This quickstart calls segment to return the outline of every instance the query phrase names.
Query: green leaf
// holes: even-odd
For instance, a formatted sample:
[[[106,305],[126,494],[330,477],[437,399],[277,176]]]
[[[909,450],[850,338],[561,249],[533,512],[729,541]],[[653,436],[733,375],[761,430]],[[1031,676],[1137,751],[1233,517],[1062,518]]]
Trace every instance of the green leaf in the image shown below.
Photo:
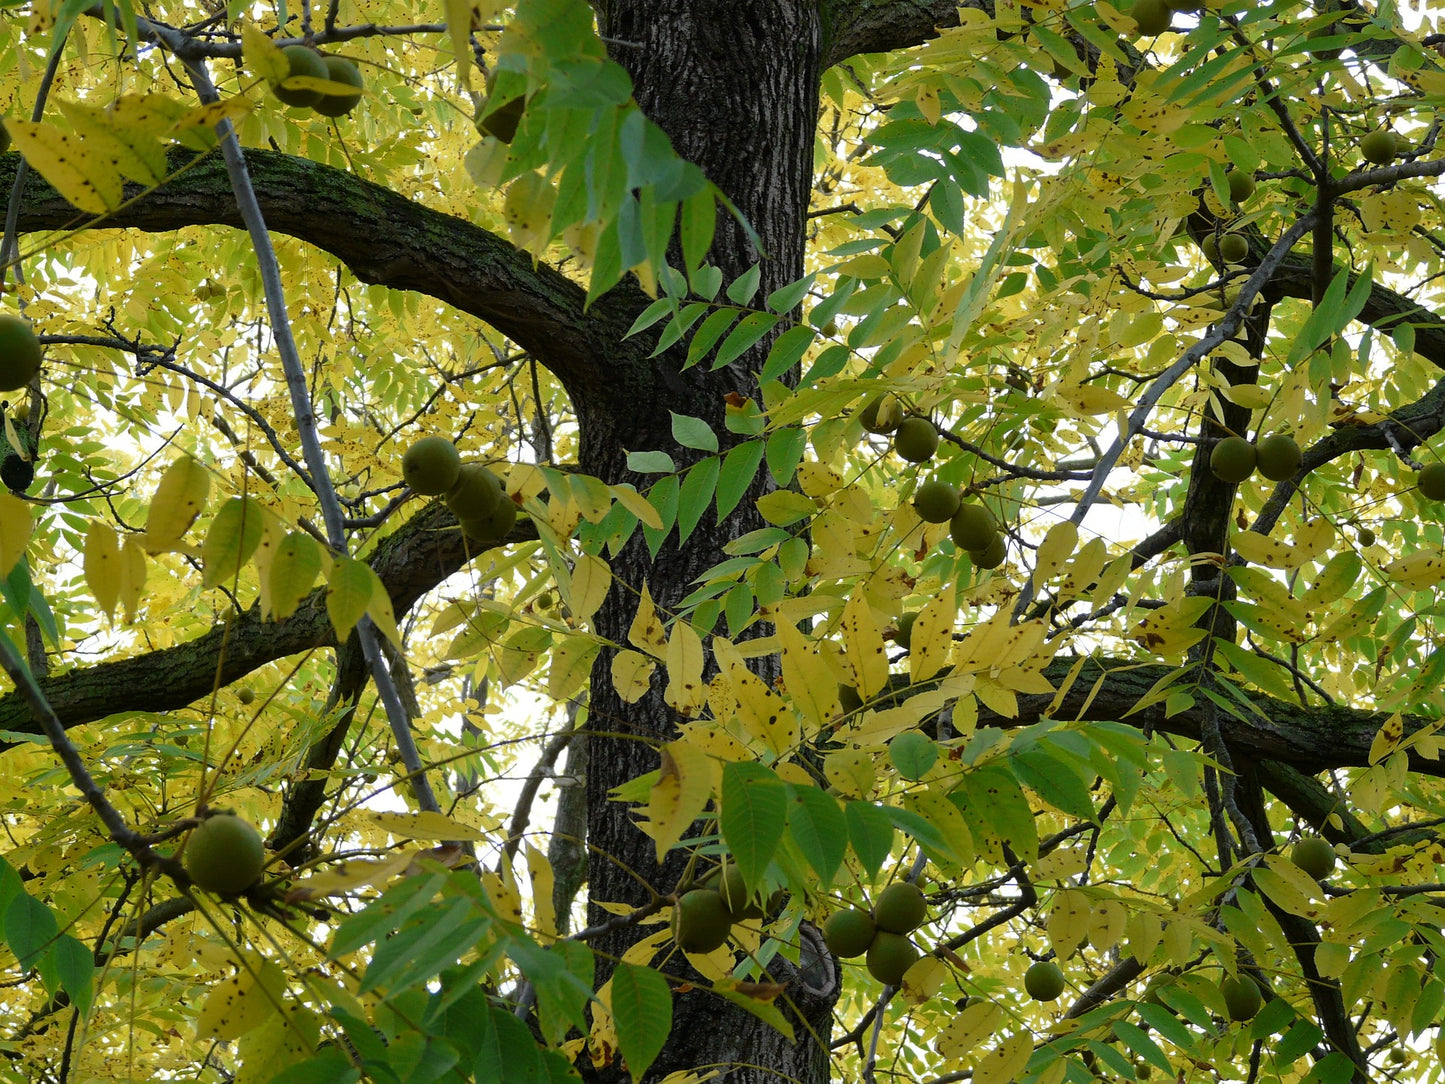
[[[587,1028],[586,1006],[592,997],[595,963],[592,951],[579,941],[560,940],[544,948],[525,937],[508,938],[503,948],[522,970],[532,984],[538,999],[538,1019],[543,1036],[551,1043],[559,1043],[573,1026],[583,1030]]]
[[[722,308],[715,311],[702,323],[694,334],[689,344],[686,365],[689,367],[696,364],[709,353],[716,343],[741,315],[738,310],[730,308]]]
[[[1047,802],[1064,812],[1081,820],[1090,821],[1095,818],[1095,812],[1088,784],[1081,776],[1076,762],[1042,743],[1033,743],[1010,750],[1010,763],[1018,780],[1033,790]]]
[[[756,293],[760,284],[760,264],[755,264],[738,277],[728,286],[726,293],[728,299],[739,305],[747,305]]]
[[[429,978],[467,953],[476,941],[492,924],[490,917],[476,915],[476,905],[470,899],[454,899],[447,905],[434,908],[425,915],[423,920],[398,931],[391,937],[378,943],[357,993],[383,988],[396,991]]]
[[[234,497],[224,503],[214,518],[202,546],[203,573],[202,586],[208,588],[223,582],[232,582],[260,544],[264,532],[263,511],[260,503],[249,497]]]
[[[800,427],[789,426],[775,431],[768,437],[766,457],[771,472],[776,483],[781,487],[790,484],[805,451],[807,439],[806,431]]]
[[[769,310],[780,315],[785,315],[793,310],[807,295],[817,277],[815,272],[803,278],[773,290],[764,303]]]
[[[716,435],[706,422],[699,418],[670,412],[673,437],[681,446],[713,453],[718,452],[718,440]]]
[[[965,816],[973,830],[975,840],[998,861],[1004,861],[1003,852],[994,848],[1005,843],[1016,855],[1032,863],[1038,857],[1038,835],[1034,812],[1020,788],[1018,780],[1005,764],[993,761],[963,775],[961,789],[967,797]]]
[[[305,532],[297,531],[288,534],[279,545],[267,574],[269,591],[270,615],[277,620],[283,620],[294,612],[302,599],[310,592],[323,567],[323,553],[318,542]]]
[[[876,878],[891,852],[895,831],[892,820],[882,809],[863,799],[846,802],[844,813],[847,825],[849,841],[865,872],[872,878]]]
[[[348,557],[335,560],[330,577],[327,598],[328,615],[340,641],[345,641],[361,616],[366,613],[370,604],[375,581],[373,572],[364,562]]]
[[[717,210],[714,194],[710,188],[687,197],[683,202],[679,230],[685,266],[689,276],[705,262],[713,241],[716,226]]]
[[[353,1065],[344,1054],[330,1049],[305,1061],[291,1065],[270,1080],[267,1084],[354,1084],[361,1079],[361,1070]]]
[[[812,328],[805,325],[796,325],[782,333],[773,343],[759,377],[761,382],[777,379],[794,368],[812,344],[817,334]]]
[[[18,968],[26,973],[39,962],[58,934],[58,925],[51,910],[24,890],[12,897],[4,915],[4,931],[5,939],[16,959]],[[778,823],[781,830],[781,809]]]
[[[624,338],[629,338],[653,325],[665,315],[676,310],[677,305],[676,298],[662,297],[653,302],[640,314],[626,333]]]
[[[723,459],[717,482],[717,519],[720,524],[736,506],[755,479],[766,446],[761,440],[749,440],[732,448]]]
[[[720,830],[746,883],[759,883],[782,838],[787,810],[787,786],[771,771],[760,764],[749,762],[734,762],[726,765],[723,772]]]
[[[1166,1054],[1148,1035],[1143,1029],[1128,1021],[1116,1020],[1113,1024],[1114,1033],[1119,1039],[1135,1056],[1140,1057],[1165,1073],[1172,1073],[1172,1066]]]
[[[52,951],[56,972],[62,985],[81,1018],[88,1016],[93,997],[93,986],[95,967],[93,953],[89,947],[69,934],[61,934],[55,942]]]
[[[664,452],[658,451],[627,452],[627,469],[637,473],[656,473],[671,474],[676,472],[677,468],[675,462],[671,456]]]
[[[722,368],[739,357],[780,322],[781,318],[770,313],[752,313],[742,319],[719,348],[711,366],[714,369]]]
[[[680,545],[684,544],[712,502],[720,467],[720,461],[717,456],[710,456],[691,466],[682,482],[679,496],[677,521]]]
[[[1334,1084],[1352,1079],[1355,1070],[1350,1058],[1342,1052],[1334,1051],[1314,1064],[1309,1073],[1302,1079],[1301,1084]]]
[[[836,798],[816,787],[788,784],[788,829],[801,854],[818,875],[822,886],[830,885],[844,857],[849,835],[847,822]]]
[[[613,974],[611,992],[611,1007],[617,1033],[619,1049],[634,1080],[640,1080],[660,1052],[671,1030],[672,1018],[672,995],[666,980],[653,969],[621,962]]]

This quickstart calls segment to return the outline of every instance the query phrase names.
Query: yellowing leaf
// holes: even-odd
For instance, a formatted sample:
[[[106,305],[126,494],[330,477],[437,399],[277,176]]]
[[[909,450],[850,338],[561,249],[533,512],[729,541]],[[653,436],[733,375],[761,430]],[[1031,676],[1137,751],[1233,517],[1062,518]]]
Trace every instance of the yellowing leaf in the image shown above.
[[[704,750],[683,738],[660,747],[661,765],[657,782],[651,790],[648,803],[638,811],[648,819],[638,826],[655,841],[658,862],[663,862],[667,852],[679,841],[706,806],[720,784],[721,772],[719,764]]]
[[[369,819],[381,829],[399,838],[445,841],[479,841],[487,838],[481,831],[433,811],[414,812],[378,812],[369,814]]]
[[[84,572],[87,584],[102,610],[108,617],[112,616],[120,597],[122,571],[120,545],[115,532],[108,524],[93,519],[88,525],[84,547]]]
[[[1077,385],[1058,389],[1057,395],[1073,411],[1082,415],[1095,415],[1130,409],[1134,406],[1132,402],[1110,389],[1095,385]]]
[[[625,649],[617,652],[612,661],[611,674],[614,686],[620,697],[627,703],[634,703],[647,693],[651,676],[656,666],[654,660],[638,652]]]
[[[378,861],[360,860],[348,860],[339,864],[328,866],[318,873],[295,882],[287,893],[287,902],[313,900],[332,895],[344,894],[359,888],[381,884],[403,873],[419,853],[413,850],[399,850]]]
[[[207,996],[196,1023],[197,1040],[217,1039],[234,1040],[262,1024],[282,1007],[286,986],[285,971],[273,961],[248,954],[243,960],[244,965],[240,971],[214,986]]]
[[[165,147],[160,139],[158,130],[118,123],[111,109],[61,101],[57,106],[76,133],[84,140],[87,153],[107,156],[122,177],[152,187],[165,179],[167,169]]]
[[[576,620],[587,621],[598,610],[605,599],[612,582],[611,570],[607,563],[600,558],[589,554],[585,554],[578,558],[572,571],[570,588],[571,596],[570,605]]]
[[[997,1048],[978,1061],[972,1078],[973,1084],[1007,1084],[1021,1076],[1034,1048],[1031,1033],[1024,1029],[1004,1039]]]
[[[304,597],[309,594],[323,566],[323,554],[319,543],[307,533],[298,531],[287,534],[278,547],[266,578],[269,587],[270,615],[277,620],[283,620],[291,615]]]
[[[1380,570],[1385,578],[1409,589],[1424,589],[1445,580],[1445,555],[1427,552],[1417,552],[1386,563]]]
[[[555,938],[557,933],[555,907],[553,902],[554,874],[546,855],[528,843],[523,849],[532,886],[533,916],[535,929],[547,939]]]
[[[32,528],[32,522],[29,504],[8,493],[0,493],[0,578],[7,576],[15,567],[27,547]]]
[[[344,642],[372,602],[372,593],[377,581],[374,573],[364,562],[347,557],[335,560],[329,580],[326,602],[328,615],[340,641]]]
[[[248,20],[243,22],[241,29],[242,33],[243,59],[247,71],[269,82],[278,82],[290,76],[290,62],[282,51],[261,28]]]
[[[930,600],[918,614],[911,631],[909,661],[911,674],[915,681],[925,680],[933,677],[948,666],[953,644],[953,634],[956,605],[952,590],[946,590],[943,594]]]
[[[1000,1032],[1005,1022],[1005,1015],[1002,1007],[989,999],[971,999],[963,1010],[953,1015],[936,1041],[936,1049],[941,1059],[950,1063],[960,1062],[967,1064],[973,1060],[970,1056],[979,1045]]]
[[[732,668],[730,675],[737,706],[737,719],[748,736],[762,743],[763,747],[776,756],[781,756],[793,750],[800,738],[796,720],[788,704],[767,686],[761,678],[739,665]]]
[[[644,583],[636,612],[628,633],[628,641],[643,652],[660,659],[665,656],[667,648],[667,636],[650,594],[649,588]]]
[[[674,624],[666,649],[666,662],[668,681],[664,694],[664,701],[682,716],[690,718],[698,714],[706,699],[706,687],[702,675],[704,656],[702,642],[696,631],[684,620],[678,620]]]
[[[1071,522],[1065,521],[1056,524],[1049,529],[1037,552],[1034,579],[1035,585],[1042,585],[1062,569],[1077,547],[1078,539],[1077,527]]]
[[[812,500],[800,493],[790,490],[777,490],[757,498],[756,505],[763,519],[767,522],[776,526],[787,526],[817,512],[817,507]]]
[[[393,606],[390,596],[376,572],[363,562],[363,566],[366,570],[372,582],[372,588],[366,613],[378,630],[384,635],[398,648],[403,646],[399,630],[396,625]],[[544,634],[547,630],[535,630]]]
[[[101,214],[118,209],[123,201],[124,178],[105,147],[72,133],[64,132],[48,124],[31,122],[11,117],[5,120],[6,131],[11,135],[15,149],[23,154],[32,168],[36,169],[64,198],[80,210],[93,214]]]
[[[547,683],[547,694],[551,699],[561,702],[569,699],[580,691],[589,679],[593,661],[601,646],[601,642],[590,637],[572,636],[562,640],[553,648]]]
[[[777,634],[781,649],[781,664],[784,686],[793,705],[802,715],[811,732],[819,731],[840,710],[835,681],[821,655],[810,648],[799,629],[792,622],[782,621],[777,626]]]
[[[127,537],[121,549],[120,560],[119,599],[126,611],[128,621],[132,618],[142,596],[147,573],[145,552],[140,542],[132,537]]]
[[[844,608],[841,624],[845,653],[844,661],[852,678],[852,684],[862,698],[867,701],[885,689],[888,678],[888,661],[882,636],[864,593],[860,591],[850,597]]]
[[[264,528],[264,516],[261,504],[249,497],[233,497],[223,504],[212,521],[201,549],[203,564],[202,587],[213,587],[220,583],[233,581],[260,544]]]
[[[203,508],[209,492],[210,478],[204,467],[190,455],[183,455],[170,465],[161,479],[149,509],[143,543],[148,553],[161,553],[175,548]]]
[[[613,497],[638,519],[643,525],[655,529],[662,529],[663,522],[657,509],[630,485],[620,484],[609,487]]]
[[[1404,737],[1405,730],[1402,715],[1397,712],[1388,717],[1377,732],[1372,741],[1368,756],[1368,762],[1372,765],[1377,764],[1394,751]]]

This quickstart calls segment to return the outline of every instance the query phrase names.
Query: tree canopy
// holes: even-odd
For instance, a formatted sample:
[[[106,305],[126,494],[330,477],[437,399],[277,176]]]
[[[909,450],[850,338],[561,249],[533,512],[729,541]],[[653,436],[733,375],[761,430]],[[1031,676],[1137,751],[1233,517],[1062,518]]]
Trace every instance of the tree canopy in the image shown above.
[[[466,5],[33,3],[0,16],[4,297],[0,312],[0,803],[8,845],[0,864],[0,1080],[314,1082],[916,1081],[1039,1084],[1151,1079],[1289,1084],[1443,1079],[1442,789],[1445,353],[1439,135],[1445,51],[1439,13],[1361,2],[877,0],[482,0]]]

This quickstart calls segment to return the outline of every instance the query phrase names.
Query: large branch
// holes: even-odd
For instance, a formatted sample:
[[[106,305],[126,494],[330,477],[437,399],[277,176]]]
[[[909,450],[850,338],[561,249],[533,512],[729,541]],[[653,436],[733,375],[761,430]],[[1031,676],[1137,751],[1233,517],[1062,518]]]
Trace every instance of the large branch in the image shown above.
[[[822,13],[825,35],[822,63],[825,69],[840,63],[857,54],[885,52],[918,45],[937,36],[939,29],[959,25],[958,9],[964,7],[992,10],[992,0],[895,0],[832,0],[823,5]]]
[[[600,299],[584,312],[585,292],[581,286],[481,227],[411,201],[387,188],[328,165],[276,152],[248,150],[245,157],[268,228],[311,244],[338,258],[363,282],[426,294],[487,322],[533,355],[556,374],[572,395],[600,393],[615,383],[618,367],[630,359],[619,356],[618,346],[637,311],[636,302],[626,290]],[[126,205],[100,220],[79,212],[31,170],[20,207],[19,230],[28,233],[90,224],[93,228],[130,228],[159,234],[190,226],[221,225],[242,228],[241,217],[219,154],[196,159],[194,153],[180,148],[170,153],[168,167],[176,176],[152,192],[128,185]],[[20,157],[13,153],[0,156],[0,190],[11,189]]]
[[[95,664],[42,680],[41,688],[66,728],[124,712],[180,710],[208,696],[218,681],[224,687],[260,667],[298,652],[336,644],[335,635],[326,612],[325,588],[318,588],[284,621],[265,620],[255,605],[227,626],[219,625],[193,641],[134,657]],[[389,538],[367,559],[387,589],[397,616],[405,613],[425,594],[463,566],[470,556],[454,519],[441,503],[435,501]],[[0,699],[0,731],[37,735],[41,730],[20,693],[14,690]]]

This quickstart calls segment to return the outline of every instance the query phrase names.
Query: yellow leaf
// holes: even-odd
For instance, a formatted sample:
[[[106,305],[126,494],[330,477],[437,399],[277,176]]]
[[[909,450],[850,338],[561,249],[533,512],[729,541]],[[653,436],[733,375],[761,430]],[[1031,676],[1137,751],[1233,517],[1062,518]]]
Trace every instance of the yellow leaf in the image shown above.
[[[1083,415],[1095,415],[1130,409],[1135,405],[1130,401],[1111,389],[1094,385],[1075,385],[1059,388],[1057,393],[1059,398],[1075,412]]]
[[[380,828],[398,838],[445,841],[479,841],[486,838],[482,832],[475,828],[458,822],[437,812],[422,811],[418,812],[377,812],[369,815],[369,819]]]
[[[1056,524],[1048,531],[1037,552],[1034,582],[1036,586],[1041,586],[1061,570],[1075,551],[1078,541],[1077,527],[1071,522],[1065,521]]]
[[[529,844],[523,848],[527,864],[532,890],[533,919],[536,931],[549,940],[557,936],[556,917],[553,899],[554,873],[546,855]]]
[[[649,587],[644,583],[636,612],[628,633],[628,641],[643,652],[660,659],[665,656],[667,648],[667,636],[650,595]]]
[[[32,528],[30,508],[26,502],[10,494],[0,492],[0,578],[8,576],[18,563],[28,544]]]
[[[270,605],[270,616],[276,620],[284,620],[294,612],[302,599],[308,595],[322,569],[323,557],[320,544],[308,534],[299,531],[287,534],[277,548],[266,579]]]
[[[870,794],[877,782],[874,755],[863,750],[854,748],[828,754],[823,765],[824,775],[828,782],[846,797],[861,798]]]
[[[1297,567],[1300,563],[1297,558],[1294,546],[1281,540],[1249,531],[1234,533],[1230,541],[1236,552],[1248,562],[1283,569]]]
[[[340,641],[345,641],[362,615],[366,613],[372,601],[372,592],[377,581],[373,572],[364,562],[348,557],[335,560],[329,580],[326,602],[328,615]]]
[[[1004,1008],[989,999],[971,999],[963,1010],[953,1015],[936,1041],[936,1050],[943,1061],[950,1063],[960,1062],[966,1064],[973,1060],[970,1056],[979,1045],[1000,1032],[1005,1022]]]
[[[132,619],[141,599],[146,579],[146,557],[142,545],[134,537],[127,537],[122,547],[120,557],[119,600],[126,610],[127,620]]]
[[[864,593],[860,591],[853,594],[845,605],[841,621],[842,634],[845,651],[844,662],[851,676],[853,686],[865,701],[883,691],[888,681],[888,660],[881,634]]]
[[[247,954],[240,971],[214,986],[208,995],[196,1022],[196,1035],[199,1040],[215,1039],[234,1040],[264,1023],[273,1014],[280,1010],[286,987],[286,974],[274,961]]]
[[[666,662],[668,681],[664,694],[664,701],[683,717],[691,718],[698,714],[706,700],[706,687],[702,675],[704,656],[702,642],[696,631],[684,620],[677,620],[674,624],[666,649]]]
[[[650,683],[650,679],[656,665],[654,660],[637,652],[625,649],[617,652],[612,661],[611,674],[614,686],[620,697],[627,703],[634,703],[647,693]]]
[[[209,474],[197,460],[188,455],[183,455],[170,465],[161,479],[149,509],[143,543],[147,552],[154,554],[174,549],[203,509],[210,487]]]
[[[1033,1050],[1032,1034],[1025,1029],[1006,1038],[997,1047],[978,1062],[972,1078],[973,1084],[1007,1084],[1021,1076]]]
[[[647,818],[639,827],[654,840],[658,863],[689,829],[696,818],[704,809],[720,783],[721,771],[717,761],[701,748],[683,738],[660,747],[661,765],[658,780],[650,792],[648,803],[638,811]]]
[[[36,169],[63,197],[78,209],[93,214],[101,214],[118,209],[122,203],[124,179],[103,147],[78,135],[61,131],[47,124],[29,122],[11,116],[4,121],[7,132],[11,135],[15,149],[22,153],[32,168]]]
[[[574,474],[569,477],[571,488],[571,497],[584,519],[592,523],[598,523],[607,516],[612,506],[612,499],[608,486],[599,480],[586,475]]]
[[[1273,393],[1268,389],[1255,384],[1241,384],[1230,386],[1221,390],[1225,398],[1236,405],[1250,409],[1261,409],[1268,406],[1273,398]]]
[[[845,486],[844,478],[826,465],[814,462],[805,462],[798,467],[796,474],[799,487],[807,497],[817,499],[829,496]]]
[[[372,587],[366,613],[376,627],[398,648],[403,647],[399,630],[396,625],[392,601],[388,592],[376,572],[363,562],[364,567],[372,583]]]
[[[209,588],[223,582],[232,582],[260,544],[264,529],[264,518],[262,506],[250,497],[234,497],[224,503],[213,519],[201,548],[203,564],[202,586]]]
[[[612,582],[611,569],[601,558],[585,553],[577,561],[572,571],[570,590],[571,596],[570,605],[576,620],[587,621],[598,610],[605,599]]]
[[[565,701],[578,693],[589,679],[593,661],[601,646],[601,642],[593,638],[577,635],[565,639],[553,648],[548,676],[547,695],[555,701]]]
[[[801,493],[790,490],[777,490],[757,498],[756,505],[760,514],[765,521],[776,526],[787,526],[817,512],[817,508],[813,501]]]
[[[914,623],[910,639],[910,672],[915,681],[931,678],[947,667],[952,650],[952,640],[956,605],[952,589],[948,588],[941,595],[930,600],[919,613]]]
[[[88,524],[84,548],[84,572],[86,581],[100,608],[108,617],[112,616],[120,596],[122,567],[119,542],[115,532],[109,525],[99,521],[92,521]]]
[[[379,861],[350,860],[325,868],[322,872],[295,882],[287,892],[287,901],[306,901],[347,893],[359,888],[380,884],[402,874],[420,852],[413,850],[400,850]]]
[[[72,102],[60,101],[57,107],[77,134],[84,139],[87,152],[107,156],[122,177],[152,187],[165,179],[167,171],[166,150],[159,137],[159,130],[151,130],[149,126],[129,125],[120,120],[111,109]]]
[[[792,751],[798,743],[799,735],[796,719],[787,703],[767,686],[763,680],[742,666],[735,666],[730,672],[737,708],[737,717],[745,733],[762,744],[765,749],[777,756],[782,756]]]
[[[1368,762],[1372,765],[1377,764],[1394,751],[1404,737],[1404,725],[1402,715],[1397,712],[1388,717],[1374,736],[1368,755]]]
[[[1437,553],[1417,552],[1387,563],[1380,570],[1383,577],[1408,589],[1424,589],[1445,580],[1445,557]]]
[[[813,734],[820,730],[840,711],[836,683],[821,655],[810,648],[797,626],[786,620],[777,624],[777,634],[781,649],[781,666],[784,685],[793,705],[800,712]]]
[[[1083,941],[1087,934],[1091,911],[1088,899],[1080,892],[1066,888],[1059,891],[1047,916],[1046,925],[1047,936],[1059,959],[1066,959]]]
[[[661,516],[657,509],[630,485],[620,484],[610,487],[613,497],[638,519],[644,525],[657,530],[663,527]]]
[[[445,8],[448,36],[452,45],[452,55],[456,62],[458,82],[461,91],[468,91],[471,86],[471,69],[472,61],[470,37],[473,26],[473,12],[471,0],[445,0]]]
[[[242,26],[243,59],[246,70],[269,82],[278,82],[290,76],[290,63],[282,51],[260,27],[246,20]]]

